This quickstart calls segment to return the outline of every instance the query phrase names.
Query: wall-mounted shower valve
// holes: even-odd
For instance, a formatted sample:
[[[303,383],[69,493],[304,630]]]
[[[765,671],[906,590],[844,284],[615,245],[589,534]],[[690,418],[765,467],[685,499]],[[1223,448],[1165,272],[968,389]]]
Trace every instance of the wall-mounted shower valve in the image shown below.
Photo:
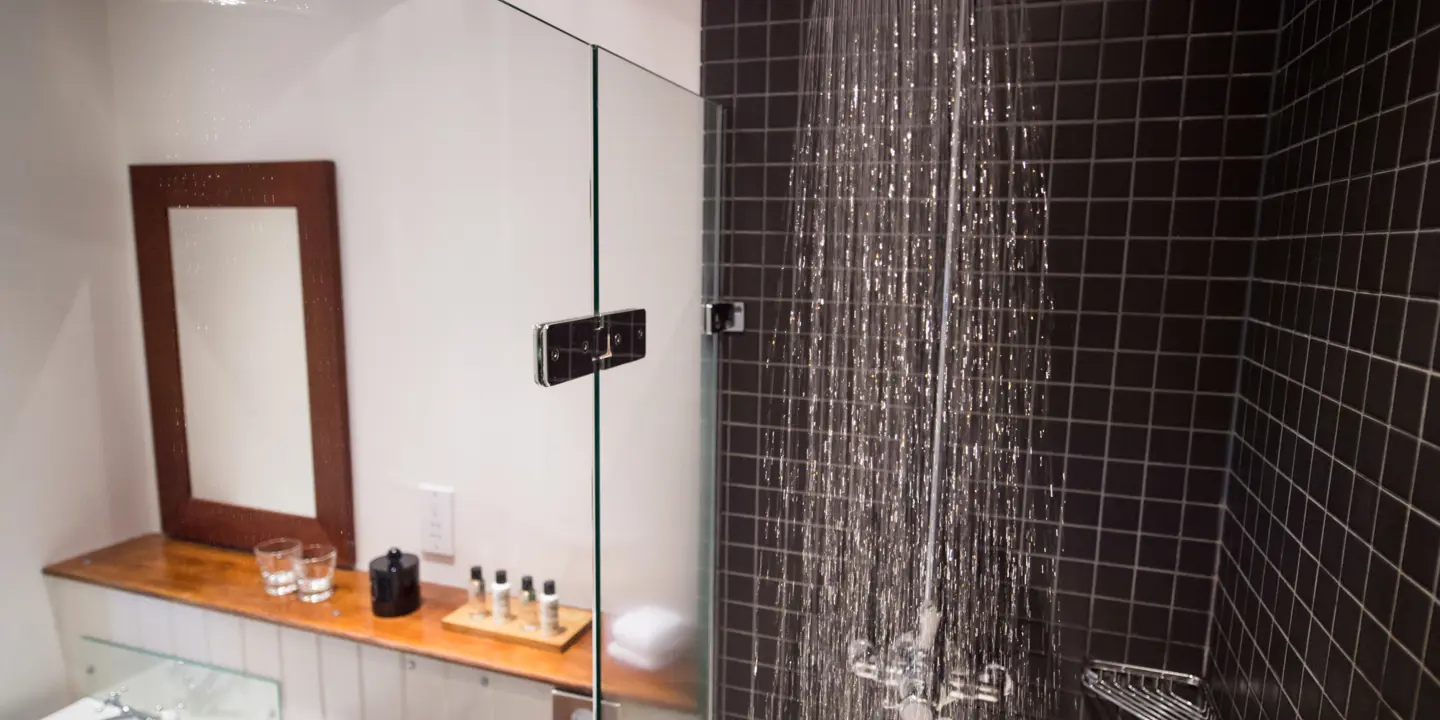
[[[945,700],[941,703],[941,707],[954,702],[974,702],[997,703],[1013,691],[1013,680],[1005,667],[993,662],[987,664],[972,676],[962,671],[953,671],[947,679]]]
[[[990,662],[972,671],[962,657],[955,660],[959,666],[946,673],[944,684],[932,693],[929,680],[933,671],[931,650],[941,622],[939,614],[931,607],[921,613],[918,633],[905,633],[896,638],[883,651],[877,652],[871,641],[861,638],[852,639],[847,646],[847,663],[851,673],[861,679],[871,681],[883,688],[887,698],[884,707],[898,712],[902,720],[931,720],[951,705],[966,706],[976,703],[997,704],[1013,693],[1014,680],[1004,664]]]

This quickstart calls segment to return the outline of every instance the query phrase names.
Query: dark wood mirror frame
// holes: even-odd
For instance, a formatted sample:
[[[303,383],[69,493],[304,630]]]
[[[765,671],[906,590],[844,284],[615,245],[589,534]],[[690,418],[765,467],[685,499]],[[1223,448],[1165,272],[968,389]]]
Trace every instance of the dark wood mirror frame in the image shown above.
[[[162,527],[168,537],[246,550],[269,537],[293,537],[308,543],[333,543],[341,566],[354,566],[355,546],[335,170],[332,161],[189,165],[131,165],[130,181]],[[293,207],[297,210],[316,507],[314,518],[225,504],[194,498],[190,478],[168,210],[174,207]]]

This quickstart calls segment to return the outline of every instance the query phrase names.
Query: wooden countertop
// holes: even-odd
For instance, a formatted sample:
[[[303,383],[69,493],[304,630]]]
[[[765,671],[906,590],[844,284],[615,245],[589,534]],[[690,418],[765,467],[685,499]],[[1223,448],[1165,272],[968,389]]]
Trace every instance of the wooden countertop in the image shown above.
[[[146,535],[45,567],[44,574],[195,606],[408,653],[547,683],[562,689],[590,694],[592,686],[592,634],[588,633],[567,651],[558,653],[445,630],[440,619],[467,601],[467,593],[463,589],[423,582],[421,609],[401,618],[377,618],[370,613],[368,573],[337,569],[335,595],[327,602],[311,605],[290,598],[266,596],[251,554],[167,539],[159,535]],[[659,674],[645,673],[608,662],[604,663],[604,699],[620,701],[632,700],[692,712],[697,708],[696,684],[686,669]]]

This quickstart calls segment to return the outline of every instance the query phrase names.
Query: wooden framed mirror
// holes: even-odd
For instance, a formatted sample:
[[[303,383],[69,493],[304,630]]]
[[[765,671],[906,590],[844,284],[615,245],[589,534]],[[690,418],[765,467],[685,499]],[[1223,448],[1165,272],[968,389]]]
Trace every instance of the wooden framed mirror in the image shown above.
[[[354,565],[355,549],[335,169],[330,161],[268,163],[130,166],[130,181],[162,527],[168,537],[248,550],[262,540],[282,536],[335,545],[341,566]]]

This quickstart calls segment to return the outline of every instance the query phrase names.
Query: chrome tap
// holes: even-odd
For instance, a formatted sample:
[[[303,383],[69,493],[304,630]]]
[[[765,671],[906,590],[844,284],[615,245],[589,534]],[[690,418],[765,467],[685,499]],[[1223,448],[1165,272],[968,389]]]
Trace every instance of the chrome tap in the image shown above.
[[[882,652],[877,652],[869,641],[857,638],[851,641],[847,649],[847,660],[851,674],[885,687],[888,699],[884,705],[887,709],[897,711],[902,720],[931,720],[952,704],[971,702],[999,703],[1014,690],[1013,681],[1004,666],[991,662],[973,674],[957,668],[948,673],[942,686],[936,689],[939,697],[932,697],[930,685],[931,659],[940,622],[939,613],[932,605],[921,610],[918,631],[899,636]]]
[[[119,711],[119,715],[114,716],[115,720],[127,719],[146,720],[162,720],[160,715],[151,714],[131,707],[122,701],[120,693],[112,692],[100,702],[104,707],[113,708]]]

